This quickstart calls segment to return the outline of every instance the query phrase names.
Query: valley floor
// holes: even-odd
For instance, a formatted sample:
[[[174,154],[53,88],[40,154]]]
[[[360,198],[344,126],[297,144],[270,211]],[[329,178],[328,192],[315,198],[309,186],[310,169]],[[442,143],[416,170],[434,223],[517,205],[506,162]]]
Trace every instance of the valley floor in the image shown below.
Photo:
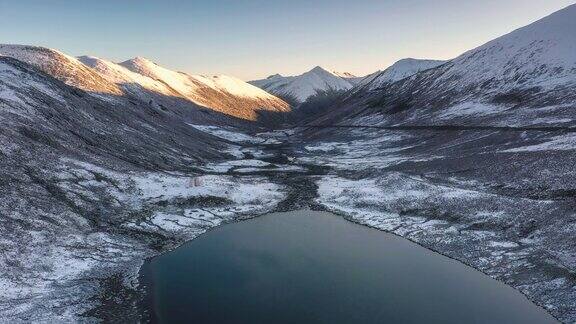
[[[39,175],[31,182],[58,195],[71,206],[92,205],[116,216],[96,227],[87,220],[53,211],[59,217],[41,216],[37,222],[46,222],[45,230],[9,231],[10,225],[24,215],[12,214],[1,230],[0,247],[4,252],[0,285],[0,317],[9,321],[121,321],[146,320],[150,315],[141,309],[143,289],[137,283],[138,271],[144,260],[174,248],[216,226],[272,212],[308,208],[329,210],[354,222],[393,233],[467,264],[517,289],[563,322],[576,321],[576,245],[572,239],[576,230],[574,211],[574,169],[570,157],[576,147],[571,134],[556,138],[553,131],[467,130],[396,130],[363,128],[339,129],[334,128],[285,130],[251,135],[224,128],[190,125],[230,142],[227,149],[236,159],[205,164],[192,174],[171,172],[121,172],[69,159],[60,161],[61,169],[49,177]],[[26,201],[5,201],[2,210],[9,210],[9,203],[26,205]]]

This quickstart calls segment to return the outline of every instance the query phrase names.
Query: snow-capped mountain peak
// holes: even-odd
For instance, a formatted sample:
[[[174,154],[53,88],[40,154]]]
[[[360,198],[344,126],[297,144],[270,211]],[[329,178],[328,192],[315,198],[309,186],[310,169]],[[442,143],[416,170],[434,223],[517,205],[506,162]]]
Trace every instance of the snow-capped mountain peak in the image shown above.
[[[250,98],[269,99],[278,99],[268,93],[239,79],[225,75],[214,75],[210,76],[204,75],[192,75],[167,69],[145,58],[139,57],[120,63],[120,65],[132,71],[166,83],[184,95],[193,90],[207,86],[216,90],[233,94],[239,96]]]
[[[308,72],[308,73],[312,72],[313,73],[322,74],[326,74],[326,73],[330,74],[334,74],[332,73],[320,66],[315,66],[315,67]]]
[[[118,64],[133,72],[160,82],[170,88],[179,95],[200,105],[214,109],[223,113],[246,119],[255,119],[257,110],[288,111],[289,107],[284,101],[265,91],[236,78],[224,75],[208,76],[192,75],[167,69],[145,58],[138,57]]]
[[[384,71],[387,78],[390,82],[395,82],[403,79],[413,75],[419,72],[433,68],[434,68],[447,62],[446,61],[438,60],[419,59],[411,58],[406,58],[398,61]]]
[[[320,92],[327,91],[339,91],[348,90],[353,87],[352,83],[333,73],[319,66],[317,66],[309,71],[297,76],[292,76],[284,77],[278,74],[272,76],[262,80],[257,80],[249,82],[254,85],[269,92],[282,97],[289,97],[293,99],[298,103],[304,102],[312,96]]]
[[[168,98],[180,97],[195,104],[203,106],[225,114],[240,118],[253,120],[257,118],[257,111],[265,110],[287,112],[290,106],[282,100],[258,88],[238,79],[224,75],[216,76],[195,76],[169,70],[145,58],[138,57],[119,64],[92,56],[83,56],[75,58],[55,50],[33,46],[11,45],[0,45],[0,56],[7,56],[31,65],[69,85],[86,91],[96,96],[108,99],[112,96],[120,97],[128,94],[148,102],[158,95]]]
[[[165,84],[142,74],[136,73],[121,65],[93,56],[81,56],[77,59],[87,66],[98,72],[98,73],[109,81],[121,86],[124,90],[139,97],[144,98],[148,101],[150,94],[143,90],[150,91],[154,93],[170,96],[179,96],[179,94],[171,88]]]
[[[144,64],[157,65],[156,63],[144,57],[138,56],[134,58],[133,57],[132,61],[137,62],[141,64]]]
[[[345,80],[346,80],[355,86],[359,84],[366,76],[357,76],[354,74],[348,72],[344,72],[332,71],[332,73],[340,77]]]

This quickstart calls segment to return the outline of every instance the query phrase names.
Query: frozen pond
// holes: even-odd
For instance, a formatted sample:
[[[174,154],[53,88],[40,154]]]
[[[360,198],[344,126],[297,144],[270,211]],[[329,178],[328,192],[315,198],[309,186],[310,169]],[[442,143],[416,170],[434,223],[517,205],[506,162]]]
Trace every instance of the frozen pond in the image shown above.
[[[211,231],[174,251],[148,261],[142,269],[141,278],[149,288],[149,306],[159,322],[238,323],[553,323],[554,319],[515,290],[465,265],[430,251],[399,237],[355,224],[328,213],[307,211],[272,214],[243,222],[226,225]]]

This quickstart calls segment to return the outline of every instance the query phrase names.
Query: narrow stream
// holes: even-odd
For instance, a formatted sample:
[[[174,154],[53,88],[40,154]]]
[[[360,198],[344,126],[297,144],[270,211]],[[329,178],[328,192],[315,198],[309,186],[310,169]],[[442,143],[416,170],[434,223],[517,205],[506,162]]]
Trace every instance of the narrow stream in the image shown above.
[[[165,323],[445,323],[555,323],[554,319],[515,290],[469,267],[393,235],[351,223],[330,213],[309,211],[296,211],[287,213],[278,213],[220,227],[171,252],[148,261],[142,268],[141,279],[149,291],[149,307],[155,314],[155,321]]]

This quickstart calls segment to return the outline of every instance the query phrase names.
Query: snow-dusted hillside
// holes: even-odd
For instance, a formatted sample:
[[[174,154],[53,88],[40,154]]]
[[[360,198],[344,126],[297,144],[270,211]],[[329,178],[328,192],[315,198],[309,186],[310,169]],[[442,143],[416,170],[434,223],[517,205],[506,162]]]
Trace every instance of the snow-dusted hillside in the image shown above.
[[[539,86],[548,89],[576,82],[576,5],[572,5],[534,23],[485,44],[464,54],[452,61],[452,65],[449,71],[439,82],[450,79],[454,76],[461,76],[460,80],[454,85],[458,85],[462,88],[472,85],[479,85],[489,80],[494,88],[509,89],[519,87],[525,88]]]
[[[322,91],[341,90],[349,90],[354,86],[350,81],[346,80],[341,77],[318,66],[311,70],[299,76],[291,76],[285,77],[278,74],[268,77],[267,79],[251,81],[249,83],[276,95],[280,96],[293,98],[299,103],[305,102],[310,97]]]
[[[437,67],[447,62],[445,61],[407,58],[398,61],[383,71],[379,71],[361,79],[358,83],[360,87],[368,85],[369,89],[373,90],[392,83],[402,80],[420,72]]]
[[[323,118],[322,123],[348,123],[380,125],[401,124],[456,124],[510,126],[568,126],[576,123],[573,113],[574,103],[576,99],[576,18],[576,5],[572,5],[540,20],[487,43],[437,67],[426,70],[395,82],[389,82],[404,77],[404,73],[389,73],[385,71],[369,80],[365,79],[363,88],[348,97],[335,114]]]
[[[55,50],[41,47],[17,45],[0,45],[0,56],[10,57],[32,65],[46,73],[62,81],[71,86],[81,89],[91,94],[102,97],[121,97],[127,94],[147,102],[154,96],[161,95],[170,98],[179,98],[224,114],[244,119],[255,120],[258,116],[258,111],[289,112],[289,105],[282,100],[258,88],[238,79],[227,76],[194,76],[168,70],[157,65],[145,59],[138,58],[119,64],[94,57],[84,56],[77,59]]]
[[[124,92],[115,84],[108,81],[99,74],[86,66],[77,59],[56,50],[33,46],[17,45],[0,45],[0,56],[10,57],[29,64],[58,79],[71,86],[79,88],[88,92],[100,94],[120,95]]]
[[[208,76],[189,75],[185,73],[173,71],[162,67],[144,58],[136,58],[118,64],[126,69],[147,78],[146,82],[153,80],[163,84],[172,92],[199,105],[207,107],[222,113],[245,119],[256,120],[258,111],[289,112],[289,105],[279,98],[241,80],[226,75]]]

